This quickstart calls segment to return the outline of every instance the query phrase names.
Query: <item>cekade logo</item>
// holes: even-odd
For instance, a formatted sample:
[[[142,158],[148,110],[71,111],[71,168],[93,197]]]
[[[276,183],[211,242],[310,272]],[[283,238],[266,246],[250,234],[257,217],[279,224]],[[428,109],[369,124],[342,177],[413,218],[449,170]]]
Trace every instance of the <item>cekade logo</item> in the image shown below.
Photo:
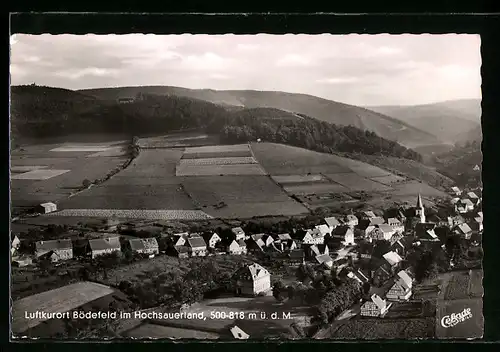
[[[445,328],[449,328],[454,326],[471,318],[472,318],[471,308],[467,308],[462,311],[463,312],[457,313],[453,313],[449,315],[444,316],[441,320],[441,326]]]

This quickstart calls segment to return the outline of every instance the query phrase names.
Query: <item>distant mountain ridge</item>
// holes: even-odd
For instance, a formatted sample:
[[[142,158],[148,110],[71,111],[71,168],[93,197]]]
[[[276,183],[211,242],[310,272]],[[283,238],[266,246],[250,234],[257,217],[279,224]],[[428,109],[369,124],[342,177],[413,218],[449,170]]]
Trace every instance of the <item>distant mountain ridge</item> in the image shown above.
[[[126,97],[133,97],[140,93],[162,95],[173,95],[193,98],[210,102],[225,107],[231,106],[235,107],[258,108],[274,108],[290,112],[304,114],[319,120],[343,126],[351,125],[361,129],[371,131],[382,137],[399,143],[407,147],[412,147],[439,143],[438,139],[432,133],[426,132],[392,117],[360,107],[341,103],[305,94],[268,91],[242,90],[229,90],[191,89],[167,86],[139,86],[135,87],[124,87],[89,89],[80,90],[79,92],[97,97],[101,99],[114,100]]]
[[[395,118],[405,122],[420,129],[436,135],[443,143],[455,143],[459,136],[477,128],[480,124],[481,114],[481,100],[477,99],[462,99],[428,104],[408,106],[379,106],[367,107],[370,109]]]

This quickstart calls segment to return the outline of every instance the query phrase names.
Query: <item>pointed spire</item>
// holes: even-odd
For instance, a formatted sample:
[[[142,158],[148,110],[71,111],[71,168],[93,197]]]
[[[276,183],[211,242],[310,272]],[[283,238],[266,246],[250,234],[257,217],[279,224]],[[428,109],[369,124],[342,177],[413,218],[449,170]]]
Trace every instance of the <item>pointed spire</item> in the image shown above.
[[[419,208],[423,208],[423,204],[420,193],[418,194],[417,207]]]

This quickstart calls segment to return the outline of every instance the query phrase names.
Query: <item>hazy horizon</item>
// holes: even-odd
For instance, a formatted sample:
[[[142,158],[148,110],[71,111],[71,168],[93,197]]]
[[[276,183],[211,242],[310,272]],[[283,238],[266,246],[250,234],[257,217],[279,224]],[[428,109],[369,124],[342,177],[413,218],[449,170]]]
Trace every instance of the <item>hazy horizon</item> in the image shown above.
[[[11,82],[12,86],[33,84],[74,90],[142,86],[171,86],[192,89],[272,91],[305,94],[357,106],[370,107],[394,105],[399,106],[425,105],[455,100],[481,99],[480,52],[480,35],[449,34],[445,35],[269,35],[152,35],[133,34],[129,35],[11,35]]]

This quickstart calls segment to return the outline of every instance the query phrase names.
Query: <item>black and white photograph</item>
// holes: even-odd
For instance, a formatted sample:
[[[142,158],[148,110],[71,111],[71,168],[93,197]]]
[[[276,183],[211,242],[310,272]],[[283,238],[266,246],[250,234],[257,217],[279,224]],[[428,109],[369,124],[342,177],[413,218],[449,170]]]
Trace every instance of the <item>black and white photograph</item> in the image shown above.
[[[11,336],[13,340],[51,339],[58,340],[292,340],[422,340],[479,339],[483,337],[483,249],[481,89],[481,36],[470,34],[254,34],[134,34],[11,34],[10,41],[10,250]]]

